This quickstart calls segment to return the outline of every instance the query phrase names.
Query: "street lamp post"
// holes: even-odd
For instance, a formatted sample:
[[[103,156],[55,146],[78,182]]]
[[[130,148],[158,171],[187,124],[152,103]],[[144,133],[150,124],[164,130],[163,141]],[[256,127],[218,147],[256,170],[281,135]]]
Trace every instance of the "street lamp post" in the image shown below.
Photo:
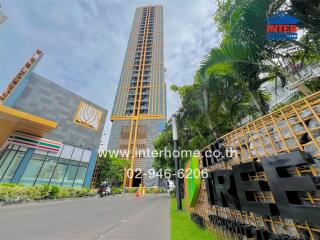
[[[181,192],[180,189],[180,181],[178,172],[179,170],[179,159],[177,154],[178,148],[178,136],[177,127],[176,116],[174,113],[172,116],[172,123],[173,141],[173,157],[175,165],[176,183],[176,192],[177,206],[177,210],[182,210]]]

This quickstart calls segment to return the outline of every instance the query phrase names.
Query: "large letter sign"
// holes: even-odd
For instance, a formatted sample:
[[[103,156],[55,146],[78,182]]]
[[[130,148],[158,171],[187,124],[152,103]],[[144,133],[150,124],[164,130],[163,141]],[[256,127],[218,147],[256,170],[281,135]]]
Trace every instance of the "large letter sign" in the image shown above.
[[[211,171],[205,180],[207,193],[207,197],[209,205],[236,210],[246,211],[263,215],[264,216],[279,216],[283,218],[292,219],[296,221],[305,222],[305,221],[316,224],[320,224],[320,207],[315,205],[307,205],[300,200],[304,194],[318,192],[320,189],[320,177],[293,175],[293,169],[298,167],[306,169],[314,162],[311,156],[305,152],[295,151],[295,152],[283,154],[262,159],[261,163],[255,161],[238,164],[232,166],[232,170],[227,169]],[[245,227],[231,219],[222,219],[220,216],[210,215],[209,218],[211,222],[237,234],[247,235],[247,237],[256,236],[256,239],[291,239],[284,236],[280,238],[273,236],[264,229],[253,228],[249,225]],[[272,193],[274,202],[268,201],[269,202],[257,201],[255,193],[259,193],[267,192]],[[256,176],[259,174],[264,173],[265,178],[250,179],[250,176]]]
[[[312,222],[320,224],[320,207],[306,206],[301,203],[298,196],[302,192],[310,192],[319,191],[320,181],[320,177],[302,176],[293,176],[289,173],[288,169],[299,166],[301,167],[306,166],[311,163],[313,163],[311,156],[302,152],[296,151],[296,152],[274,156],[262,160],[262,164],[267,175],[272,193],[274,194],[281,216],[298,220]]]
[[[270,189],[267,181],[262,180],[254,181],[249,181],[249,174],[264,170],[259,162],[249,162],[243,164],[235,165],[232,167],[234,174],[235,181],[237,185],[237,191],[241,205],[242,210],[253,212],[256,212],[260,214],[269,215],[273,216],[278,215],[278,211],[275,203],[270,203],[256,202],[254,196],[254,192],[259,192],[270,191]]]

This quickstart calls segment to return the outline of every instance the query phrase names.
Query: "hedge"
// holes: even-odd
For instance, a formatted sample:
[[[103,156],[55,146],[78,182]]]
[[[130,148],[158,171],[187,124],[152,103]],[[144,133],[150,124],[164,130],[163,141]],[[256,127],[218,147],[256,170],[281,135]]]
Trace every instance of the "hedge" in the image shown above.
[[[167,192],[165,188],[161,187],[160,188],[156,187],[151,187],[153,188],[146,188],[146,193],[149,194],[165,193]],[[127,193],[135,193],[140,189],[137,187],[132,187],[130,188],[126,188],[125,191]]]
[[[47,185],[29,186],[25,186],[18,184],[5,183],[0,185],[0,202],[13,202],[28,201],[46,199],[72,198],[77,197],[82,197],[91,195],[95,195],[96,193],[95,191],[91,192],[86,188],[67,188],[56,186]]]
[[[111,189],[112,193],[113,194],[122,194],[123,190],[124,189],[120,188],[112,187],[112,191]]]

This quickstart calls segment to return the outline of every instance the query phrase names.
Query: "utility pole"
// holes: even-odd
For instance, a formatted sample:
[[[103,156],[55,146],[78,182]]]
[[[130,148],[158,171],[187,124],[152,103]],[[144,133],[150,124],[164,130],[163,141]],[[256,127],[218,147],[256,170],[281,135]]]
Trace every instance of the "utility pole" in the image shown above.
[[[172,116],[172,123],[173,141],[173,157],[175,165],[175,169],[176,187],[176,192],[177,206],[177,210],[182,210],[181,192],[180,189],[180,180],[178,172],[179,170],[179,159],[177,154],[174,153],[178,151],[178,136],[177,125],[176,116],[174,113]]]

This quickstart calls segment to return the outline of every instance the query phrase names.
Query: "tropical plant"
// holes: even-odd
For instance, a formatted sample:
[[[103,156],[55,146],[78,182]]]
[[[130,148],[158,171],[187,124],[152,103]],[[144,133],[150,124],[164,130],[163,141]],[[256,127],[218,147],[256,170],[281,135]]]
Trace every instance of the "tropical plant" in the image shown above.
[[[124,159],[117,158],[108,153],[104,156],[99,157],[97,161],[97,162],[99,169],[96,182],[97,186],[99,186],[102,182],[107,181],[111,183],[111,184],[119,187],[121,184],[123,180],[124,172],[125,168],[129,166],[128,160]]]
[[[245,121],[253,119],[269,112],[270,94],[263,89],[264,84],[270,81],[274,82],[276,89],[279,85],[283,87],[297,81],[298,71],[308,63],[319,62],[320,44],[319,32],[320,12],[320,1],[307,0],[308,4],[298,0],[217,0],[217,10],[214,16],[215,23],[223,38],[219,46],[212,49],[202,60],[198,70],[195,74],[193,85],[178,86],[172,85],[171,89],[179,94],[182,106],[178,111],[179,138],[180,148],[193,150],[202,148],[222,135],[235,128]],[[296,17],[302,21],[299,27],[302,35],[298,40],[286,41],[271,41],[266,38],[266,18],[280,11],[285,12]],[[156,149],[160,150],[165,147],[170,148],[172,144],[170,122],[165,130],[154,143]],[[319,78],[298,87],[299,92],[293,97],[295,99],[319,90]],[[156,168],[169,166],[173,167],[173,158],[157,157],[155,163]],[[292,47],[296,51],[287,51]]]

